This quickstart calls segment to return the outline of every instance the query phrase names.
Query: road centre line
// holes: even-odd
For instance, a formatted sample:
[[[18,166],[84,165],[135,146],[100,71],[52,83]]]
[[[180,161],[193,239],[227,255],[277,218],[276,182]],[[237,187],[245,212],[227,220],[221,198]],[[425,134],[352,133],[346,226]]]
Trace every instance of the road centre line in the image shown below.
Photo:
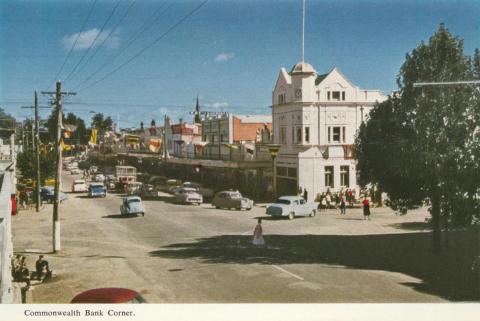
[[[300,280],[304,281],[304,278],[301,277],[282,268],[276,265],[272,265],[272,267],[276,268],[278,270],[288,274]]]

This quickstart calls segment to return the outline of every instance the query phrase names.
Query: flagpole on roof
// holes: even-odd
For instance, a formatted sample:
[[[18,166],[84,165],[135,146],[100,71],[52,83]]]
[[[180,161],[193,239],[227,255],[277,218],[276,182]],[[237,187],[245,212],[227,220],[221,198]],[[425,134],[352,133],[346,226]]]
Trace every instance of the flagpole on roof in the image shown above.
[[[302,41],[301,46],[301,61],[304,62],[304,42],[305,24],[305,0],[302,0],[302,33],[301,38],[302,36],[301,43]]]

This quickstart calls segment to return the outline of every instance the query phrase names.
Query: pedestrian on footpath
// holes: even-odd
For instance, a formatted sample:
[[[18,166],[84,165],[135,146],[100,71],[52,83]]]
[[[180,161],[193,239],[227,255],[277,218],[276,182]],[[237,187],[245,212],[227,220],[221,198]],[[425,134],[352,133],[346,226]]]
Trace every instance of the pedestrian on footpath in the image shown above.
[[[262,219],[260,218],[258,219],[258,223],[256,226],[254,230],[253,237],[253,242],[252,242],[254,246],[261,246],[265,245],[265,242],[263,236],[263,230],[261,225]]]
[[[367,197],[365,197],[362,203],[363,203],[363,210],[364,220],[370,220],[370,210],[369,201]]]
[[[340,208],[341,214],[346,214],[346,203],[345,196],[342,195],[340,201]]]
[[[303,197],[305,201],[308,201],[308,193],[306,187],[303,192]]]

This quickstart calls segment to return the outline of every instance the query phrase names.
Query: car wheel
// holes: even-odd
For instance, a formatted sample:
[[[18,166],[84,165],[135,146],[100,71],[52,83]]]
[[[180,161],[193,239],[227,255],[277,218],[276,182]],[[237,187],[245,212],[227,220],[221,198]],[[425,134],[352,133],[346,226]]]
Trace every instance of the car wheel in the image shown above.
[[[144,218],[145,214],[144,212],[140,213],[142,214],[142,218],[143,216]]]
[[[316,213],[315,209],[314,211],[313,209],[310,214],[310,217],[314,217]]]
[[[251,207],[247,208],[247,210],[249,211],[253,208]]]
[[[293,220],[295,216],[294,212],[290,212],[288,216],[289,220]]]
[[[215,206],[216,209],[220,209],[220,206]]]

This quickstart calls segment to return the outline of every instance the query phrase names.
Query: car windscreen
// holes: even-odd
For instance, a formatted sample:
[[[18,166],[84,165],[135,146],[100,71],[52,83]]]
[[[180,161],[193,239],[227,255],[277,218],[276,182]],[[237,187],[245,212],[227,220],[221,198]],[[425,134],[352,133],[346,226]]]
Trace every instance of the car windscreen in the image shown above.
[[[92,186],[91,189],[95,192],[99,192],[103,191],[104,187],[102,186]]]
[[[138,203],[141,201],[138,199],[132,199],[128,200],[129,205],[131,203]]]
[[[289,200],[281,199],[277,199],[276,203],[289,205],[290,203],[291,205],[291,201]]]
[[[231,199],[238,199],[242,198],[242,195],[239,193],[231,193],[230,196]]]

